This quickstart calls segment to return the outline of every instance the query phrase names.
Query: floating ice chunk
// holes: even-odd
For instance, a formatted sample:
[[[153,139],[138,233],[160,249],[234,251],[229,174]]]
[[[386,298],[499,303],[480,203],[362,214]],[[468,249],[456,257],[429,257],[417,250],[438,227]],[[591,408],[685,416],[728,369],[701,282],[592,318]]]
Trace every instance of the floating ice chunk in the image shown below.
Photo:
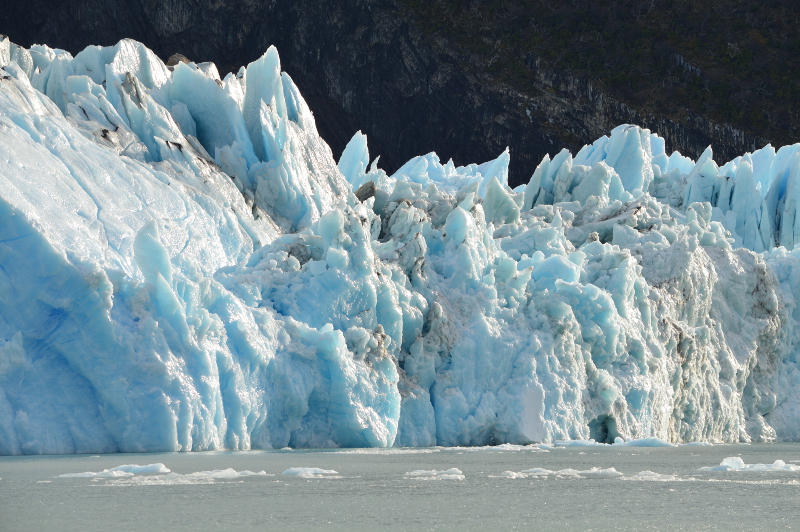
[[[648,481],[663,482],[686,481],[690,481],[697,480],[693,477],[683,478],[677,475],[666,474],[662,474],[647,470],[645,470],[631,476],[624,476],[620,478],[621,480],[634,481]]]
[[[163,485],[202,485],[213,484],[219,481],[228,481],[243,478],[251,478],[271,477],[275,474],[269,474],[264,471],[254,472],[247,470],[239,471],[229,468],[220,470],[203,471],[185,474],[181,474],[172,472],[165,475],[152,476],[148,475],[142,476],[134,476],[123,478],[113,478],[108,480],[105,485],[116,486]]]
[[[68,474],[59,475],[58,479],[59,478],[108,478],[131,477],[133,476],[133,473],[122,471],[105,470],[100,472],[88,472]]]
[[[555,471],[542,468],[533,468],[526,470],[517,472],[511,471],[505,471],[500,475],[503,477],[513,479],[522,479],[532,477],[546,477],[555,473],[553,472]]]
[[[741,457],[729,457],[724,459],[723,459],[719,466],[707,467],[702,468],[699,470],[718,471],[741,470],[745,469],[746,465]]]
[[[527,475],[521,473],[510,471],[505,471],[500,475],[503,477],[511,479],[526,478],[527,478]]]
[[[777,460],[772,464],[746,464],[741,457],[730,457],[723,459],[719,466],[701,467],[699,471],[720,472],[735,471],[758,472],[781,472],[785,471],[794,472],[800,472],[800,465],[788,464],[781,460]]]
[[[542,468],[533,468],[522,471],[518,473],[531,476],[546,476],[554,473],[554,471],[549,470]]]
[[[389,455],[412,454],[429,454],[441,452],[443,449],[417,448],[366,448],[362,449],[342,450],[337,452],[337,454],[353,454],[376,455]],[[454,448],[444,448],[447,450],[451,450]]]
[[[248,470],[238,471],[238,476],[241,477],[265,476],[274,476],[274,474],[269,474],[264,471],[264,470],[256,472],[250,471]]]
[[[334,470],[328,470],[310,467],[293,467],[282,472],[281,475],[295,476],[299,478],[311,479],[314,478],[334,478],[330,476],[339,474]]]
[[[404,477],[425,480],[465,480],[465,477],[462,471],[456,468],[452,468],[445,471],[431,470],[415,470],[404,474]]]
[[[415,471],[407,472],[403,476],[410,477],[431,477],[436,476],[439,472],[435,470],[413,470]]]
[[[605,469],[594,467],[588,470],[579,471],[578,473],[581,477],[592,478],[616,478],[621,477],[624,475],[613,467]],[[560,474],[557,471],[556,474]]]
[[[533,468],[517,472],[509,471],[503,472],[501,476],[512,479],[525,478],[547,477],[551,476],[558,477],[585,478],[618,478],[624,475],[613,467],[605,469],[593,467],[587,470],[564,469],[555,471],[542,468]]]
[[[467,447],[456,446],[442,447],[436,450],[466,452],[479,452],[481,451],[490,452],[494,451],[499,452],[517,452],[521,451],[532,452],[549,452],[550,446],[538,444],[521,445],[515,444],[501,444],[499,445]]]
[[[541,452],[547,452],[547,450],[536,444],[526,445],[504,444],[493,446],[484,448],[488,450],[507,451],[518,451]]]
[[[712,446],[715,444],[708,442],[690,442],[688,443],[680,444],[680,446]]]
[[[135,474],[163,474],[170,473],[170,469],[166,467],[163,463],[156,463],[143,466],[135,465],[125,465],[114,468],[112,470],[126,471]]]
[[[238,472],[232,468],[228,468],[223,470],[216,470],[195,472],[184,475],[186,478],[193,479],[203,479],[226,480],[236,479],[241,477],[260,476],[273,476],[268,474],[264,471],[254,472],[247,470]]]
[[[556,447],[581,447],[602,446],[606,446],[607,444],[596,442],[593,438],[588,440],[559,440],[555,441],[553,445]]]
[[[189,478],[200,478],[215,479],[228,480],[238,478],[238,474],[235,470],[231,468],[226,468],[228,469],[220,470],[203,471],[191,473],[184,475]]]
[[[133,464],[123,465],[97,472],[88,472],[67,474],[59,475],[59,478],[110,478],[127,477],[140,474],[146,474],[150,475],[157,474],[167,474],[172,471],[162,463],[156,463],[143,466]]]
[[[621,438],[617,437],[614,442],[614,447],[677,447],[677,445],[656,437],[651,437],[625,441]]]

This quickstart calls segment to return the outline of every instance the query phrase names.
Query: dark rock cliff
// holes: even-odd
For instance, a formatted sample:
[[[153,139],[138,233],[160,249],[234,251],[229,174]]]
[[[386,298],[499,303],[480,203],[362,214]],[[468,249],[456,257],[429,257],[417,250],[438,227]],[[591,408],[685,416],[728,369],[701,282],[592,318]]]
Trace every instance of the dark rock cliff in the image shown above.
[[[391,172],[412,156],[434,151],[460,165],[494,158],[509,145],[512,157],[510,182],[514,185],[526,182],[545,153],[554,153],[565,147],[575,150],[625,122],[647,126],[667,139],[668,147],[696,156],[710,143],[721,160],[766,143],[767,139],[759,132],[745,133],[728,124],[715,123],[703,115],[689,111],[679,120],[637,108],[605,92],[587,75],[568,69],[558,69],[540,59],[535,50],[519,58],[526,82],[523,87],[492,70],[492,60],[465,50],[454,38],[441,35],[422,24],[413,6],[399,0],[347,0],[335,3],[306,0],[237,1],[199,0],[32,0],[27,3],[14,3],[0,12],[0,30],[21,46],[42,43],[76,52],[90,44],[111,45],[126,36],[144,42],[164,59],[177,52],[197,61],[214,61],[223,73],[257,58],[270,44],[278,47],[285,70],[293,77],[315,114],[320,132],[338,156],[351,136],[359,129],[368,135],[372,156],[381,155],[381,166]]]

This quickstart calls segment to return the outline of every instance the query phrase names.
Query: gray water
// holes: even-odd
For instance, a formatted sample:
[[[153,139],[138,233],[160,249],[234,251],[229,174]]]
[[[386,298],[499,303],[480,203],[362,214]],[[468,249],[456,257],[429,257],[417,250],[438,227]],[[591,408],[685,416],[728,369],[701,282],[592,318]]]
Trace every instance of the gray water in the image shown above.
[[[364,450],[312,450],[15,457],[0,457],[0,531],[31,530],[457,530],[800,530],[800,472],[698,472],[699,467],[717,465],[726,457],[739,456],[747,463],[800,463],[800,443],[663,448],[574,447],[543,452],[492,449]],[[179,474],[220,469],[263,471],[270,475],[223,480],[159,475],[117,479],[55,478],[63,474],[98,471],[125,464],[160,463]],[[629,477],[647,469],[672,478],[658,481],[638,481],[621,478],[591,478],[562,475],[539,478],[502,478],[503,471],[520,471],[537,467],[551,470],[613,468]],[[443,470],[460,468],[465,480],[426,480],[404,476],[414,470]],[[304,479],[280,474],[290,467],[315,467],[339,472],[327,478]]]

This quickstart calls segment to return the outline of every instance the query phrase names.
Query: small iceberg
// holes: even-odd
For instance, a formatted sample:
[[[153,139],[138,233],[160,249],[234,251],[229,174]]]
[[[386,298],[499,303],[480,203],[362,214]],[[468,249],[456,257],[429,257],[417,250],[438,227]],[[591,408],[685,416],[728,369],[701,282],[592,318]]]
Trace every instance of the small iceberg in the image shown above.
[[[784,472],[782,471],[796,472],[800,471],[800,465],[788,464],[782,460],[777,460],[771,464],[746,464],[741,457],[727,457],[717,466],[705,467],[701,467],[699,471],[718,472],[736,471],[759,472]]]

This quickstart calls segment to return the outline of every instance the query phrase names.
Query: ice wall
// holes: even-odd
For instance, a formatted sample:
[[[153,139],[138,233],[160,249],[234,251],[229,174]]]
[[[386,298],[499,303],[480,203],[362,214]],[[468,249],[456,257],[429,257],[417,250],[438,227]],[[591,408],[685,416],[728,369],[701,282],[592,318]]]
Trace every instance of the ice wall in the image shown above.
[[[27,49],[0,42],[0,431],[0,454],[268,448],[290,446],[476,445],[594,438],[600,441],[654,436],[672,441],[734,441],[800,439],[800,373],[797,368],[798,258],[794,243],[797,146],[774,151],[769,146],[718,168],[709,151],[696,162],[675,153],[667,157],[662,139],[638,127],[621,126],[573,156],[567,151],[545,158],[527,185],[511,191],[506,183],[510,153],[480,165],[442,164],[435,153],[414,158],[390,177],[369,156],[365,135],[357,132],[337,163],[316,129],[313,115],[272,49],[237,73],[221,77],[213,64],[181,63],[170,69],[141,44],[128,39],[108,48],[90,47],[75,56],[40,45]]]
[[[254,90],[248,94],[247,69],[223,83],[199,65],[180,65],[172,73],[141,44],[124,40],[112,48],[89,48],[74,58],[40,45],[27,52],[36,65],[13,61],[5,65],[0,83],[0,295],[0,338],[5,338],[0,356],[0,454],[212,449],[282,446],[391,445],[395,437],[399,408],[396,366],[381,352],[381,337],[365,331],[376,354],[367,363],[351,358],[343,332],[323,323],[317,329],[276,312],[268,301],[249,306],[213,278],[219,270],[249,260],[254,250],[275,240],[284,231],[313,224],[350,194],[325,143],[317,135],[313,117],[288,77],[268,70],[249,77]],[[242,110],[244,101],[257,101],[265,126],[257,140],[271,150],[268,160],[257,159]],[[273,49],[264,58],[278,57]]]

